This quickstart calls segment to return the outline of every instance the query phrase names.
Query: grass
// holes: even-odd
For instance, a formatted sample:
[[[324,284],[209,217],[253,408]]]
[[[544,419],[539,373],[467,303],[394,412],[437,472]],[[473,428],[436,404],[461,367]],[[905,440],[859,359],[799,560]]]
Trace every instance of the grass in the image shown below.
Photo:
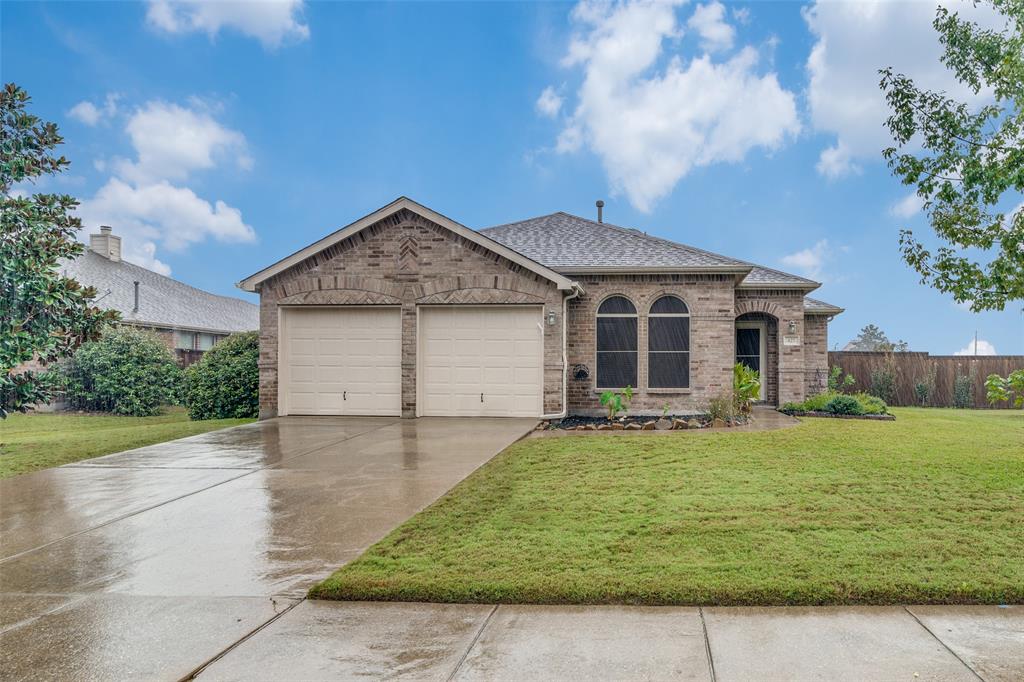
[[[135,417],[54,413],[14,414],[0,422],[0,479],[28,472],[193,435],[250,422],[250,419],[227,419],[200,421],[190,421],[183,407],[171,407],[162,415],[150,417]]]
[[[967,411],[896,408],[897,422],[814,419],[792,428],[768,432],[671,433],[666,435],[529,439],[514,445],[310,592],[314,598],[504,603],[582,603],[770,605],[796,604],[999,603],[1024,601],[1024,416],[1018,411]]]

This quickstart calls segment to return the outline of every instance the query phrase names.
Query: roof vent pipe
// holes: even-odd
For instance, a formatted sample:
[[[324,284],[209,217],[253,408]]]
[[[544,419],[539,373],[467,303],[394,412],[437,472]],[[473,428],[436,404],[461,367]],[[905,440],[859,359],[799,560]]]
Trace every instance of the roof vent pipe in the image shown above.
[[[137,313],[139,310],[139,289],[140,281],[134,281],[134,302],[133,313]]]
[[[597,220],[599,223],[603,223],[603,214],[604,200],[597,200],[596,204],[597,210]]]

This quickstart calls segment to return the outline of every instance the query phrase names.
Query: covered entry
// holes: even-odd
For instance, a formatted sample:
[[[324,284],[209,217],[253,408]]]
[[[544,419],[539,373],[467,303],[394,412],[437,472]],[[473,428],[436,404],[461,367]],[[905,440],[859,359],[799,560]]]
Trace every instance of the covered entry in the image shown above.
[[[401,320],[399,307],[292,306],[280,308],[279,387],[279,415],[368,415],[401,416]]]
[[[474,416],[537,417],[542,414],[543,374],[543,336],[542,307],[533,305],[507,305],[467,306],[420,306],[418,320],[418,416]]]

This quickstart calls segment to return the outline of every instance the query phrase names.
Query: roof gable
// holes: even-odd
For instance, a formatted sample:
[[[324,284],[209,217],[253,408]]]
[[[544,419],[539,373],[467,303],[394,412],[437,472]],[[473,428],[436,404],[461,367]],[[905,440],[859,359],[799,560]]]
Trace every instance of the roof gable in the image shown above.
[[[568,290],[573,288],[573,283],[563,275],[485,235],[462,225],[406,197],[400,197],[391,203],[271,265],[242,280],[237,286],[247,291],[255,291],[258,284],[294,266],[399,211],[408,210],[533,272],[555,283],[559,289]]]

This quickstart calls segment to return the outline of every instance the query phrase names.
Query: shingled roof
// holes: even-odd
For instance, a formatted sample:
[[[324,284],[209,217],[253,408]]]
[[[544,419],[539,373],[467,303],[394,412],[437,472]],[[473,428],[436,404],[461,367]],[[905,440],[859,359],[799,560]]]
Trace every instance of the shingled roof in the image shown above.
[[[843,308],[815,299],[805,296],[804,299],[804,307],[805,313],[812,314],[834,315],[844,312]]]
[[[216,295],[122,260],[112,260],[87,249],[77,258],[62,265],[61,270],[84,285],[96,287],[98,294],[97,306],[119,310],[123,320],[148,326],[225,333],[254,330],[259,328],[258,306],[240,299]],[[134,281],[139,281],[139,310],[134,312]]]
[[[820,285],[812,280],[653,236],[638,230],[590,220],[562,212],[479,230],[486,236],[558,272],[569,274],[593,273],[605,271],[706,271],[729,272],[745,276],[740,286],[747,288],[780,287],[815,289]]]

